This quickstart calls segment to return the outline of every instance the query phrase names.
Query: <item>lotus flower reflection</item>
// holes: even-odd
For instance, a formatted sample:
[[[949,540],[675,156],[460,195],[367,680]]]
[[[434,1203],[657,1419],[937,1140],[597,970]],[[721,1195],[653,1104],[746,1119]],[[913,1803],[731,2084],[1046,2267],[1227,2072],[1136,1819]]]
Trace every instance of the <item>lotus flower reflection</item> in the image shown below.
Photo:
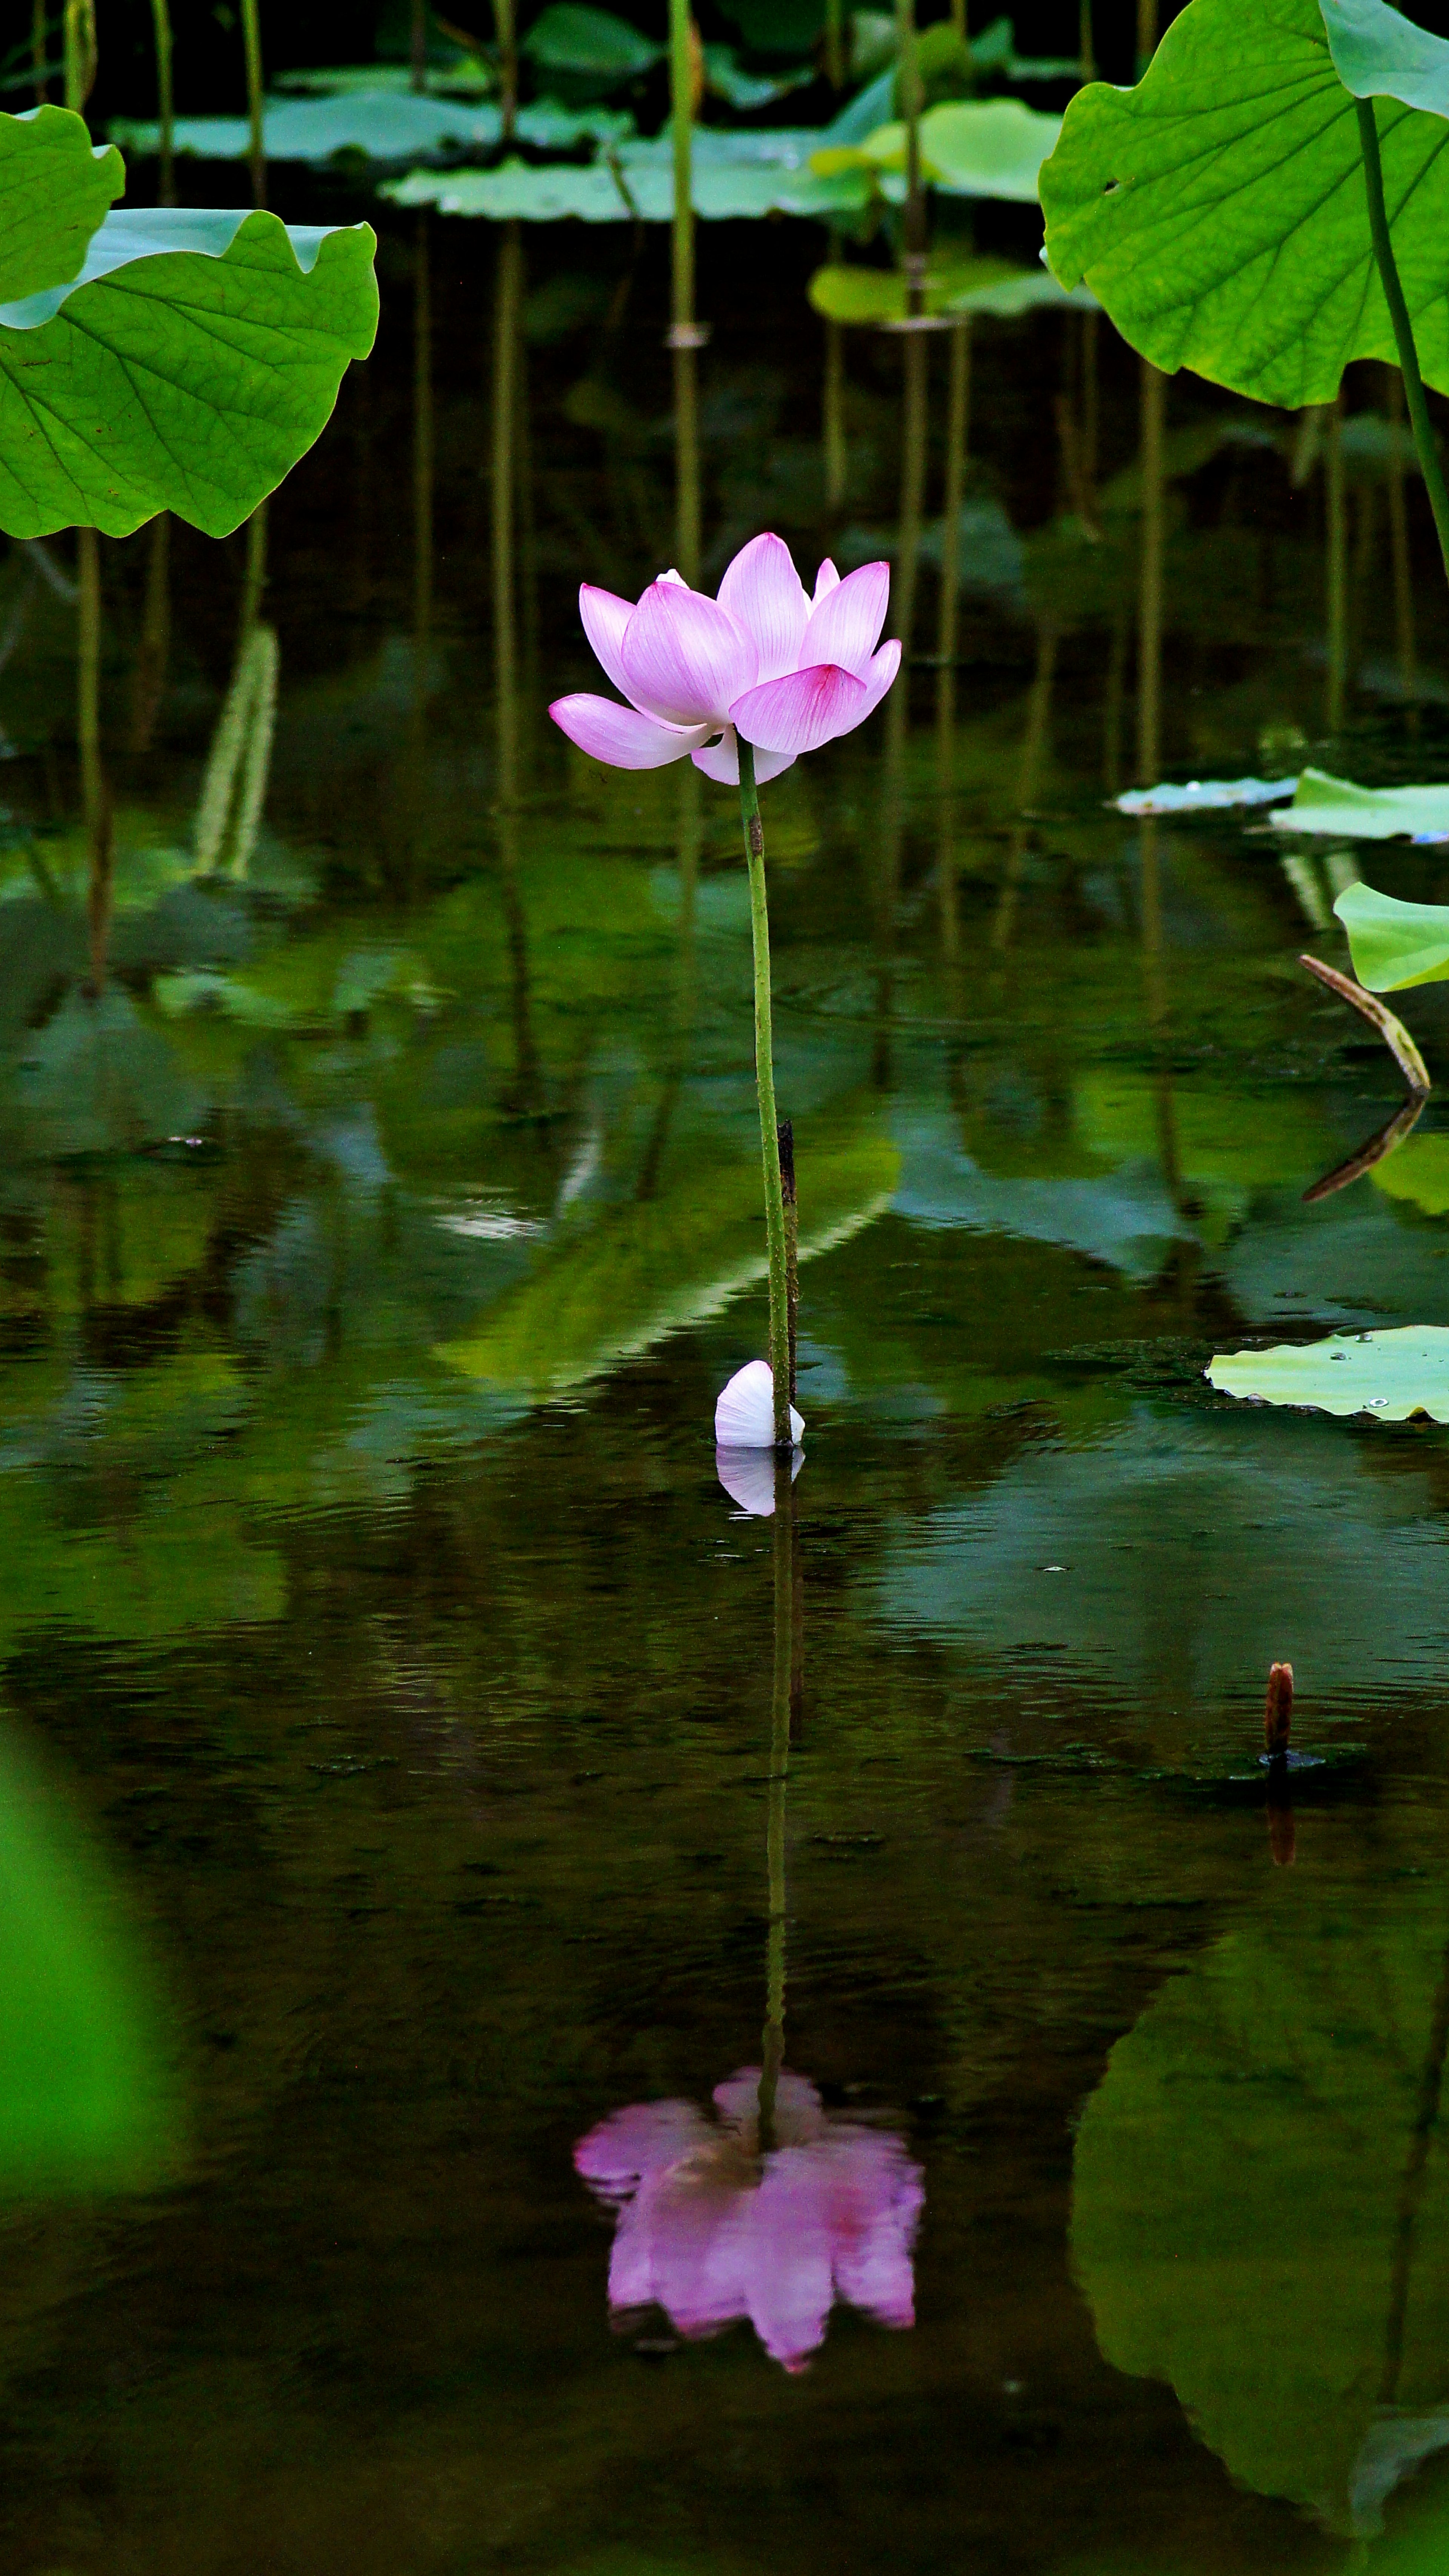
[[[921,2173],[897,2137],[827,2113],[811,2083],[785,2071],[778,2077],[774,2148],[762,2157],[758,2142],[758,2069],[744,2069],[714,2091],[715,2120],[685,2101],[632,2105],[601,2122],[575,2148],[576,2169],[617,2216],[607,2292],[613,2314],[660,2305],[678,2334],[706,2337],[747,2316],[768,2353],[789,2371],[801,2370],[823,2340],[832,2303],[840,2298],[887,2327],[906,2328],[914,2323],[912,2246],[924,2195]]]
[[[784,541],[768,531],[749,542],[727,567],[716,600],[689,588],[673,569],[647,587],[636,606],[588,583],[580,588],[580,612],[586,635],[608,678],[630,703],[582,693],[558,699],[549,711],[577,747],[599,760],[626,769],[653,769],[689,755],[704,774],[723,785],[739,784],[737,734],[756,747],[755,778],[761,784],[788,768],[796,758],[859,726],[883,698],[900,668],[901,645],[893,640],[877,649],[888,601],[889,566],[869,563],[841,579],[832,561],[822,562],[809,599]]]

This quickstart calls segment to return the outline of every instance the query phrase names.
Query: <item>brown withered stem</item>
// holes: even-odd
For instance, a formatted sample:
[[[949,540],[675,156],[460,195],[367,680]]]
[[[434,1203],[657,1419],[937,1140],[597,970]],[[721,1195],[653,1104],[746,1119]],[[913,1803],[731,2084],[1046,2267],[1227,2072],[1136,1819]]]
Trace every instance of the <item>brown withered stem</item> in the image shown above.
[[[1364,1176],[1398,1147],[1413,1129],[1423,1112],[1426,1096],[1420,1093],[1412,1093],[1389,1120],[1351,1156],[1304,1192],[1304,1204],[1314,1204],[1349,1186]]]
[[[1265,1716],[1265,1745],[1268,1756],[1274,1760],[1286,1756],[1289,1746],[1294,1688],[1292,1663],[1276,1661],[1271,1665],[1268,1677]]]
[[[1403,1023],[1375,996],[1347,976],[1305,952],[1298,961],[1323,984],[1358,1011],[1376,1029],[1399,1066],[1411,1095],[1427,1095],[1433,1085],[1420,1051]]]

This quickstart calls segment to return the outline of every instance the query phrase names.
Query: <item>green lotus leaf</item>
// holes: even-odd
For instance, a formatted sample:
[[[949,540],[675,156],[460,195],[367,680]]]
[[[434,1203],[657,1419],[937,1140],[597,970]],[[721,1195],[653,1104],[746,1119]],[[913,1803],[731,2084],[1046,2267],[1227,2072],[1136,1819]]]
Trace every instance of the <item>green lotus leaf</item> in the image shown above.
[[[0,306],[73,279],[81,267],[89,240],[124,187],[124,168],[115,150],[93,148],[83,118],[48,104],[24,118],[0,113]]]
[[[1405,1326],[1330,1337],[1308,1345],[1281,1345],[1262,1351],[1214,1355],[1206,1374],[1218,1391],[1251,1401],[1312,1408],[1342,1417],[1368,1412],[1386,1421],[1403,1422],[1423,1413],[1436,1421],[1449,1421],[1449,1327]]]
[[[1276,827],[1286,830],[1330,834],[1339,837],[1382,840],[1405,835],[1423,841],[1449,840],[1449,786],[1413,785],[1388,789],[1367,789],[1310,767],[1301,774],[1292,803],[1272,816]]]
[[[0,528],[27,539],[79,522],[119,537],[166,508],[213,537],[230,533],[279,482],[326,425],[347,363],[368,353],[376,330],[377,300],[371,227],[289,229],[269,213],[151,209],[111,214],[96,232],[77,280],[0,308]]]
[[[1170,25],[1142,82],[1128,92],[1093,83],[1070,103],[1058,146],[1040,176],[1048,258],[1063,285],[1087,281],[1130,343],[1168,373],[1183,366],[1262,401],[1291,406],[1330,401],[1350,360],[1396,358],[1395,342],[1371,247],[1356,104],[1336,69],[1318,0],[1260,0],[1247,12],[1234,0],[1191,0]],[[1386,199],[1400,271],[1425,378],[1449,391],[1449,282],[1441,250],[1449,222],[1449,162],[1443,118],[1392,98],[1377,110]],[[1365,20],[1368,0],[1339,0],[1333,19]],[[1393,13],[1378,7],[1378,29]]]
[[[1381,0],[1319,0],[1331,55],[1341,81],[1356,97],[1388,96],[1414,108],[1449,118],[1449,44],[1427,32]]]
[[[442,213],[502,221],[549,222],[572,216],[589,223],[635,221],[664,224],[672,220],[674,196],[672,151],[651,144],[625,147],[592,166],[564,165],[546,168],[512,159],[491,170],[413,171],[381,192],[393,202],[405,205],[432,204]],[[751,220],[779,212],[830,218],[863,210],[870,198],[870,183],[854,167],[838,178],[822,178],[810,167],[759,147],[779,144],[777,135],[710,136],[701,131],[695,138],[691,193],[695,213],[703,220]]]
[[[1005,260],[984,256],[934,264],[927,271],[924,308],[931,314],[963,315],[982,312],[1006,319],[1044,304],[1060,305],[1081,300],[1083,289],[1073,298],[1042,267],[1024,268]],[[879,325],[904,319],[906,307],[905,281],[899,270],[832,262],[813,273],[808,290],[811,303],[825,318],[847,324]]]
[[[542,71],[582,75],[589,79],[623,82],[642,75],[661,59],[664,48],[643,37],[636,28],[610,12],[584,5],[578,0],[551,0],[521,41],[519,50]]]
[[[1038,193],[1038,173],[1061,132],[1061,119],[1030,109],[1018,100],[950,101],[928,111],[919,124],[922,178],[946,194],[1034,203]],[[880,125],[860,141],[834,140],[821,143],[812,156],[812,167],[821,177],[835,177],[854,169],[882,174],[884,195],[899,196],[907,161],[907,127],[898,120]]]
[[[325,164],[347,155],[391,165],[438,152],[494,149],[502,139],[502,113],[494,101],[477,106],[378,85],[370,89],[346,89],[336,95],[267,102],[263,124],[263,146],[269,160]],[[633,119],[624,111],[601,108],[575,110],[549,100],[521,109],[515,122],[518,139],[541,150],[572,151],[582,143],[614,141],[633,132]],[[250,154],[250,126],[244,118],[219,116],[177,119],[172,138],[175,153],[205,160],[243,162]],[[159,149],[159,126],[118,119],[110,128],[113,140],[138,153],[153,154]]]
[[[1449,907],[1400,901],[1359,882],[1347,887],[1338,897],[1333,908],[1348,934],[1356,977],[1370,991],[1385,992],[1449,978]]]
[[[1245,2487],[1297,2503],[1342,2537],[1376,2534],[1392,2490],[1449,2443],[1449,2173],[1437,2133],[1424,2151],[1421,2105],[1442,2071],[1441,1995],[1448,1925],[1443,1883],[1386,1901],[1365,1920],[1288,1879],[1269,1919],[1231,1932],[1166,1987],[1114,2050],[1080,2123],[1074,2157],[1072,2253],[1104,2356],[1117,2369],[1172,2384],[1200,2436]]]
[[[551,222],[572,217],[591,223],[630,221],[631,208],[611,165],[540,167],[514,158],[491,170],[413,171],[404,179],[384,184],[382,194],[394,203],[407,206],[432,205],[445,214],[497,221]]]

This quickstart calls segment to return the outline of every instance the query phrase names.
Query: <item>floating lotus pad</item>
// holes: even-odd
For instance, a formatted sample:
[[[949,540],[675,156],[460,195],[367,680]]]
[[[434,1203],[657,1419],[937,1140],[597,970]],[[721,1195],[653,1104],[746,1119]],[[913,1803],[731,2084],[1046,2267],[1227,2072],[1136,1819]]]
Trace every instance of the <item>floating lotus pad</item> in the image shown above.
[[[268,101],[263,116],[263,150],[270,160],[324,164],[347,154],[381,164],[398,164],[428,153],[495,150],[503,137],[502,112],[495,102],[474,105],[379,86],[371,90],[345,90],[337,95]],[[603,109],[576,111],[549,101],[519,110],[515,128],[519,141],[541,150],[567,152],[586,142],[607,143],[633,133],[633,119],[625,112]],[[251,152],[249,121],[231,116],[177,119],[172,138],[175,153],[203,160],[244,162]],[[154,154],[159,149],[160,129],[155,123],[118,120],[111,125],[112,140],[137,153]]]
[[[381,193],[397,205],[434,205],[441,213],[499,221],[547,222],[573,217],[590,223],[636,221],[663,224],[673,219],[673,164],[661,155],[626,161],[622,153],[590,166],[558,165],[546,168],[511,160],[492,170],[412,171],[405,178],[385,184]],[[824,220],[863,211],[869,202],[869,186],[858,171],[823,180],[810,171],[743,155],[736,161],[697,156],[692,171],[692,201],[696,215],[705,220],[755,219],[772,214],[806,215]]]
[[[928,269],[925,284],[925,309],[928,314],[949,316],[981,314],[1008,319],[1043,306],[1075,305],[1095,310],[1095,301],[1083,289],[1069,296],[1040,264],[1028,268],[985,256],[935,264]],[[831,263],[813,273],[808,291],[814,308],[831,321],[866,326],[901,321],[906,313],[906,286],[901,271],[855,263]]]
[[[213,537],[230,533],[282,479],[326,425],[347,363],[368,354],[375,334],[378,304],[371,227],[287,228],[269,212],[146,209],[113,213],[96,230],[75,280],[0,307],[0,528],[27,539],[79,522],[121,537],[166,507]]]
[[[1308,1345],[1279,1345],[1262,1351],[1215,1355],[1205,1374],[1216,1389],[1245,1401],[1311,1408],[1345,1418],[1366,1412],[1386,1421],[1404,1422],[1422,1414],[1438,1422],[1449,1421],[1449,1327],[1414,1325],[1332,1336]]]
[[[1444,149],[1449,96],[1435,88],[1436,112],[1425,113],[1419,49],[1437,46],[1436,64],[1449,67],[1449,49],[1399,18],[1379,0],[1255,0],[1192,0],[1168,28],[1143,79],[1130,91],[1093,83],[1074,99],[1041,183],[1048,257],[1062,284],[1089,283],[1129,342],[1167,373],[1188,366],[1211,381],[1289,408],[1333,400],[1346,364],[1365,357],[1396,362],[1396,345],[1370,242],[1357,107],[1344,78],[1395,97],[1377,116],[1394,245],[1425,379],[1449,391],[1449,285],[1441,249],[1449,223],[1449,158]],[[1324,24],[1337,42],[1351,32],[1358,51],[1335,66]]]
[[[1449,1893],[1443,1885],[1397,1896],[1365,1925],[1288,1880],[1269,1919],[1230,1933],[1168,1985],[1114,2050],[1080,2124],[1074,2156],[1072,2255],[1104,2356],[1117,2369],[1172,2384],[1201,2438],[1247,2488],[1294,2501],[1342,2536],[1378,2532],[1387,2495],[1426,2458],[1449,2447],[1449,2171],[1437,2133],[1420,2172],[1415,2135],[1436,2050],[1436,1999],[1444,1980]],[[1407,2193],[1413,2227],[1400,2225]]]
[[[948,194],[1036,203],[1039,171],[1061,135],[1062,119],[1029,108],[1017,100],[995,99],[981,102],[950,102],[929,110],[919,121],[919,141],[922,179]],[[852,169],[870,170],[881,179],[882,193],[894,198],[903,194],[907,144],[905,123],[894,120],[880,126],[859,144],[823,142],[813,155],[813,166],[821,176],[838,176]]]
[[[1234,780],[1195,780],[1179,785],[1167,784],[1124,792],[1113,801],[1117,810],[1129,815],[1178,815],[1270,804],[1293,796],[1297,782],[1292,779],[1265,780],[1247,777]]]
[[[1365,788],[1309,767],[1300,776],[1291,806],[1271,817],[1276,826],[1286,831],[1312,832],[1350,838],[1383,839],[1405,836],[1424,842],[1449,841],[1449,785],[1416,785],[1375,789]]]

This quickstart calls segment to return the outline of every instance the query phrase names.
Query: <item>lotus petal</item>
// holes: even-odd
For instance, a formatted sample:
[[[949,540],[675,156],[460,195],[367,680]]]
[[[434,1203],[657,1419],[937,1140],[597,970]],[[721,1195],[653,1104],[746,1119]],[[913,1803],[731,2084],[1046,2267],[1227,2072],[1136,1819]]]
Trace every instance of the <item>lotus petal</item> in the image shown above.
[[[624,632],[634,612],[633,604],[594,585],[582,584],[579,593],[580,615],[588,642],[611,684],[625,696],[630,694],[624,677],[621,653]]]
[[[795,756],[812,750],[854,728],[870,710],[865,682],[837,664],[823,664],[800,670],[746,691],[730,708],[731,719],[745,738],[763,750]]]
[[[718,783],[734,786],[739,784],[738,739],[733,726],[728,726],[720,742],[708,745],[692,754],[695,766],[704,774]],[[756,785],[763,785],[792,766],[795,755],[762,752],[757,752],[755,767]]]
[[[889,565],[882,561],[861,566],[831,588],[810,613],[799,659],[801,664],[836,664],[851,672],[863,674],[878,643],[889,600]]]
[[[775,1512],[775,1461],[773,1451],[757,1448],[718,1447],[716,1451],[716,1471],[719,1482],[739,1508],[753,1517],[770,1518]],[[791,1483],[795,1480],[803,1463],[803,1450],[796,1445],[791,1454]]]
[[[856,722],[863,722],[879,703],[894,682],[900,667],[903,649],[900,640],[890,638],[874,655],[862,675],[867,695],[867,702]]]
[[[810,605],[788,548],[778,536],[767,532],[750,541],[732,560],[719,586],[719,603],[754,640],[758,656],[757,680],[767,681],[797,668]]]
[[[774,1449],[773,1376],[769,1363],[756,1359],[737,1371],[718,1396],[715,1418],[716,1443],[719,1448],[755,1450]],[[792,1439],[797,1446],[803,1439],[804,1419],[793,1406],[789,1407]]]
[[[669,725],[635,709],[586,693],[577,693],[551,703],[549,715],[582,751],[611,765],[637,770],[656,768],[683,757],[703,741],[711,728],[703,723],[684,728]]]
[[[832,559],[826,558],[820,564],[810,605],[813,610],[839,585],[841,578]]]
[[[625,631],[620,657],[626,686],[636,703],[664,721],[685,726],[705,722],[711,732],[723,724],[733,700],[754,684],[759,660],[753,639],[715,602],[675,581],[661,580],[646,589]]]

